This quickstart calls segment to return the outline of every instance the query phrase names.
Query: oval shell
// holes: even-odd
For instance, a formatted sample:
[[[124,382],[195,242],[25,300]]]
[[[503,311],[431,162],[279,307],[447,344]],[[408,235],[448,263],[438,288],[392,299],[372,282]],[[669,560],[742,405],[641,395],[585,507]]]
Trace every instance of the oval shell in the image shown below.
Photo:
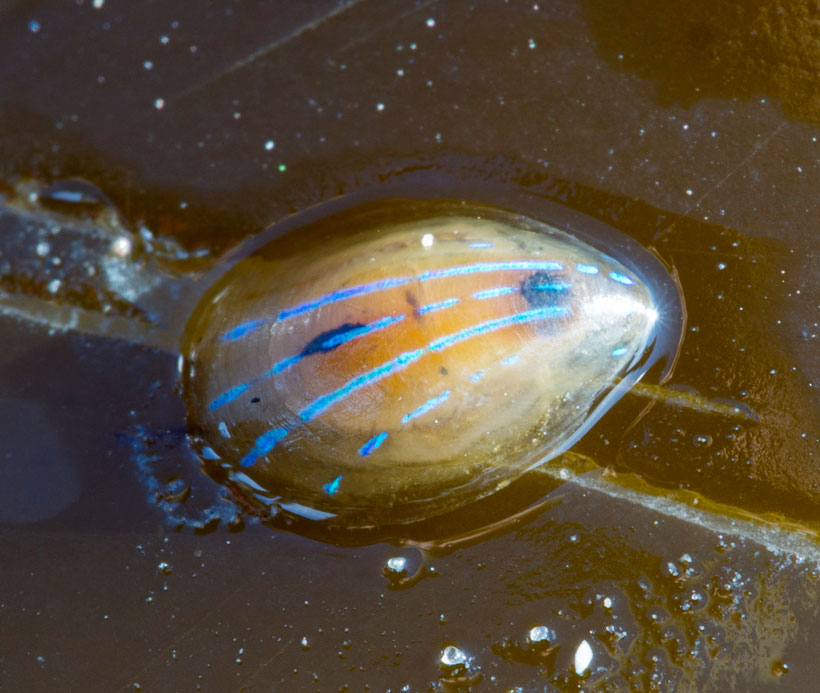
[[[567,450],[662,355],[659,316],[677,294],[671,279],[648,252],[620,236],[631,252],[629,260],[617,259],[594,244],[538,220],[490,207],[451,202],[389,201],[348,211],[279,237],[235,265],[202,299],[186,330],[183,386],[195,448],[221,469],[252,505],[355,527],[411,522],[433,516],[493,492],[529,469]]]

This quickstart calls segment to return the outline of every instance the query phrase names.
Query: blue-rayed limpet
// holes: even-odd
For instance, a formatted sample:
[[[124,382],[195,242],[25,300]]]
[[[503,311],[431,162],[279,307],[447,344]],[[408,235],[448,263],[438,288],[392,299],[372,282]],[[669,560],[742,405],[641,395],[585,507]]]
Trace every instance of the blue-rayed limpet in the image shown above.
[[[589,219],[591,231],[567,232],[542,221],[496,208],[450,201],[393,200],[349,210],[278,237],[233,266],[201,300],[185,331],[183,384],[193,445],[255,508],[286,511],[348,528],[412,522],[434,516],[489,494],[573,445],[632,384],[661,359],[672,360],[681,334],[682,310],[677,288],[659,260],[619,232]]]

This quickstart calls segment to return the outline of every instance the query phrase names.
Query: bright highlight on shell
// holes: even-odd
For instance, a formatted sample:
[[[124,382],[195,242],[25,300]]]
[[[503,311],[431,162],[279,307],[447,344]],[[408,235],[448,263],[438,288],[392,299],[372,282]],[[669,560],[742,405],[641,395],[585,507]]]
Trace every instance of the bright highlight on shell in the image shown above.
[[[488,494],[573,445],[623,393],[660,359],[671,359],[680,334],[681,308],[675,284],[655,257],[610,228],[602,235],[569,233],[545,222],[491,207],[454,202],[398,200],[356,208],[279,237],[235,265],[202,299],[186,330],[183,384],[195,448],[208,449],[233,485],[257,508],[292,512],[345,527],[406,523],[437,515]]]

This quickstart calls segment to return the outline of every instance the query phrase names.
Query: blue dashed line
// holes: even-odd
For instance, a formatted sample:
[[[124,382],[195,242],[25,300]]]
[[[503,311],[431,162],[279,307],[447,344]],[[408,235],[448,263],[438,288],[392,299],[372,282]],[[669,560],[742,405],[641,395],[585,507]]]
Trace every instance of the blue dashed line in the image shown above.
[[[624,285],[633,285],[634,281],[629,277],[623,274],[613,271],[609,273],[610,278],[615,281]]]
[[[451,393],[450,390],[446,390],[441,394],[431,399],[412,412],[410,412],[403,417],[401,421],[402,424],[406,423],[427,413],[448,399]]]
[[[388,432],[381,432],[369,440],[360,448],[359,452],[362,456],[366,456],[370,454],[381,446],[388,436]]]

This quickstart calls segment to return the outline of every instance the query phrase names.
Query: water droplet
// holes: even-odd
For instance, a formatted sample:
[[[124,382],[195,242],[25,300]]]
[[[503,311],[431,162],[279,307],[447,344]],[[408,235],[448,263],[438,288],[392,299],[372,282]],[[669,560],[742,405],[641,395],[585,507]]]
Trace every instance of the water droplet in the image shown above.
[[[398,556],[400,557],[392,557],[387,560],[386,565],[387,570],[394,573],[400,573],[406,571],[407,562],[404,557]]]
[[[528,633],[528,638],[531,643],[547,643],[554,642],[556,639],[555,632],[546,626],[534,626]]]
[[[711,445],[713,441],[711,436],[707,434],[698,434],[693,437],[693,445],[696,447],[707,447]]]
[[[448,645],[442,651],[440,661],[443,666],[448,668],[466,665],[469,661],[466,654],[456,646]]]
[[[781,661],[780,660],[776,660],[772,663],[771,668],[772,673],[775,677],[779,678],[788,673],[789,671],[789,666]]]

